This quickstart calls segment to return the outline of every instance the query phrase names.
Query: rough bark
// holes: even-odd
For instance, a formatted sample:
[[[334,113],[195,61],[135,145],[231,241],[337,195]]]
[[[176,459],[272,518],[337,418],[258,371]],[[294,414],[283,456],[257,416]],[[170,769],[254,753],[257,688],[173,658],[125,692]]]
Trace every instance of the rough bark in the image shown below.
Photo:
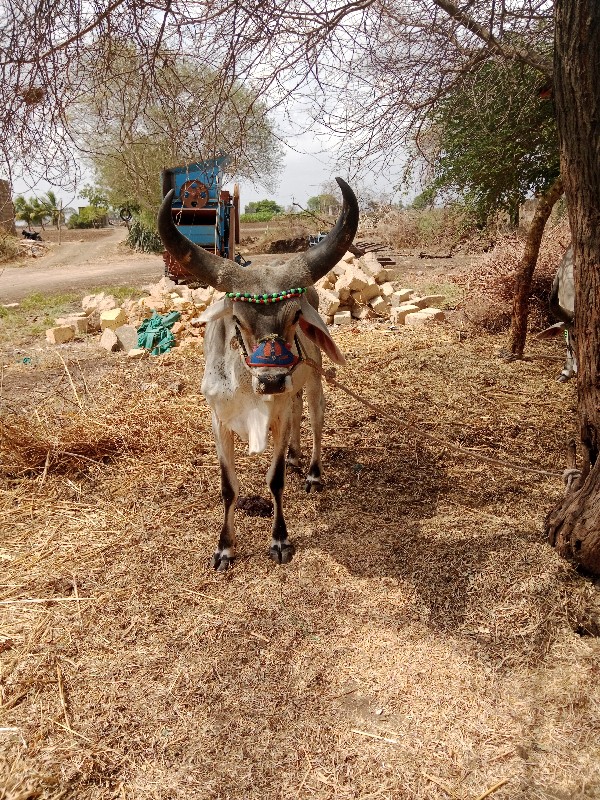
[[[553,207],[560,197],[563,191],[562,180],[559,176],[546,193],[539,198],[536,210],[528,231],[524,252],[517,271],[509,337],[509,350],[512,357],[522,358],[526,339],[529,302],[532,280],[539,253],[542,238],[545,226]]]
[[[555,63],[555,96],[561,151],[561,169],[568,206],[574,253],[575,303],[575,330],[578,353],[578,417],[584,464],[582,478],[548,516],[545,526],[550,540],[563,555],[570,558],[590,572],[600,575],[600,403],[600,201],[600,3],[596,0],[558,0],[556,8]]]

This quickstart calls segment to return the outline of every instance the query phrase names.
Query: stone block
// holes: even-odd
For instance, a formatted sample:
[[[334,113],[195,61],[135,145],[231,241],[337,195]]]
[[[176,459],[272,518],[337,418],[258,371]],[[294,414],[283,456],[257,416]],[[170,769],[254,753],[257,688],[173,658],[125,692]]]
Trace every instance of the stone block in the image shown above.
[[[382,284],[386,282],[390,282],[396,280],[396,270],[394,269],[381,267],[379,271],[373,276],[377,282],[377,283]]]
[[[374,281],[373,281],[367,285],[367,286],[360,290],[361,302],[367,303],[378,297],[382,294],[381,290],[378,284]]]
[[[88,317],[82,312],[84,316],[70,316],[56,319],[55,322],[57,326],[68,326],[72,328],[74,333],[79,334],[83,334],[88,332]]]
[[[127,351],[138,347],[138,334],[136,328],[131,325],[125,324],[113,330],[117,338],[119,345],[119,349]]]
[[[445,315],[442,310],[434,308],[425,308],[409,315],[405,319],[405,323],[407,326],[416,327],[433,322],[439,322],[445,320]]]
[[[439,306],[446,298],[442,295],[428,295],[411,300],[412,303],[419,306],[422,309],[428,308],[435,307]]]
[[[100,326],[102,330],[109,328],[113,330],[123,325],[127,322],[127,314],[120,308],[114,308],[116,309],[102,311],[100,315]]]
[[[395,290],[393,284],[389,282],[382,283],[380,286],[381,295],[389,300],[391,305],[391,297]]]
[[[390,308],[390,304],[388,300],[383,297],[379,296],[374,298],[370,303],[371,308],[379,315],[383,316],[388,314]]]
[[[127,358],[139,358],[143,357],[146,352],[147,352],[145,348],[140,348],[136,347],[131,349],[127,352]]]
[[[82,300],[82,307],[84,311],[88,315],[96,312],[101,313],[105,311],[111,310],[116,308],[118,304],[114,296],[103,293],[85,296]]]
[[[119,341],[115,333],[115,331],[110,328],[106,328],[103,332],[99,342],[100,346],[110,352],[117,350],[119,346]]]
[[[352,324],[353,320],[350,310],[346,311],[340,311],[334,315],[334,324],[339,325],[343,325]]]
[[[62,325],[46,330],[46,340],[51,344],[61,344],[70,341],[74,336],[74,331],[70,326]]]
[[[367,286],[372,282],[367,274],[360,269],[352,265],[348,265],[348,267],[343,278],[343,281],[346,287],[352,291],[356,291],[361,290]]]
[[[363,320],[370,319],[376,316],[372,309],[367,306],[360,306],[356,305],[351,311],[351,315],[354,319],[359,320]]]
[[[200,288],[191,290],[191,296],[193,301],[195,305],[199,306],[204,305],[205,308],[210,304],[214,291],[212,287],[206,288]]]
[[[410,300],[411,295],[414,293],[412,289],[401,289],[393,292],[389,299],[391,303],[392,307],[396,307]]]
[[[404,322],[408,316],[418,312],[421,310],[418,306],[410,304],[404,304],[404,305],[391,309],[390,315],[390,319],[393,324],[401,325],[406,323]]]
[[[323,289],[318,289],[319,303],[319,310],[322,315],[329,316],[335,314],[339,308],[340,302],[336,293]]]

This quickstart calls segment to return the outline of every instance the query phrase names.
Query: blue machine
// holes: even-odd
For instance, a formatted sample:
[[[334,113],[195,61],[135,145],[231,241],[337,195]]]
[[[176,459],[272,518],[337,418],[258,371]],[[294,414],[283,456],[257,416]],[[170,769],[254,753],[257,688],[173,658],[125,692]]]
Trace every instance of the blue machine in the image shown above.
[[[229,158],[223,157],[166,169],[161,173],[163,198],[171,189],[175,189],[172,205],[173,220],[179,231],[196,244],[219,256],[233,260],[235,256],[235,246],[239,241],[239,191],[236,183],[233,194],[222,189],[223,172]],[[185,280],[191,278],[182,266],[165,253],[166,274],[173,279]]]

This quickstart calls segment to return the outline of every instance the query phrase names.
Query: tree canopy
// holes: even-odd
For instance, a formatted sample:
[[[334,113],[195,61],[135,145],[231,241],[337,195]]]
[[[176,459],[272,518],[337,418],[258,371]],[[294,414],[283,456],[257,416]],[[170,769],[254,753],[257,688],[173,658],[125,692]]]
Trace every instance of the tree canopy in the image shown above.
[[[97,183],[104,189],[110,205],[136,207],[154,213],[160,201],[160,173],[165,168],[227,154],[229,158],[228,173],[237,177],[259,178],[264,185],[277,174],[281,157],[281,148],[262,106],[241,86],[232,87],[230,96],[222,101],[215,90],[215,76],[206,66],[202,69],[186,63],[184,59],[170,59],[157,68],[153,88],[141,87],[133,77],[140,57],[128,47],[123,47],[118,56],[122,66],[122,73],[111,86],[84,98],[73,113],[78,145],[94,168]],[[211,111],[220,104],[220,112],[216,118]]]
[[[265,200],[256,201],[246,204],[244,213],[248,214],[252,214],[264,212],[272,214],[279,214],[284,210],[275,200],[264,199]]]
[[[465,75],[449,94],[439,100],[429,113],[418,140],[421,151],[429,162],[432,178],[428,188],[430,194],[450,196],[461,200],[473,214],[479,224],[485,224],[489,216],[502,209],[516,222],[519,207],[530,194],[543,194],[557,178],[560,170],[558,136],[552,100],[539,97],[540,74],[526,65],[490,60]]]

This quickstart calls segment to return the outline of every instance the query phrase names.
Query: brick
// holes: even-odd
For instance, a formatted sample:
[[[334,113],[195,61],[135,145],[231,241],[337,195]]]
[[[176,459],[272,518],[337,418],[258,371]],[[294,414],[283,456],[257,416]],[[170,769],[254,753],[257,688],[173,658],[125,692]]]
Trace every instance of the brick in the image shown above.
[[[120,308],[115,308],[115,309],[103,311],[100,315],[100,325],[102,330],[109,328],[113,330],[123,325],[127,322],[127,314]]]
[[[361,300],[364,303],[370,302],[372,300],[378,297],[382,294],[381,290],[378,284],[373,281],[364,288],[360,290]]]
[[[46,340],[51,344],[61,344],[70,341],[74,336],[74,330],[69,326],[63,325],[65,326],[59,326],[46,330]]]
[[[323,289],[318,289],[319,303],[319,311],[326,316],[329,316],[335,314],[339,308],[340,302],[338,296],[333,292]]]
[[[353,323],[351,312],[349,311],[340,311],[334,315],[334,324],[339,325],[345,325]]]
[[[428,308],[435,307],[439,306],[445,299],[444,295],[428,295],[410,301],[414,304],[417,305],[422,309]]]
[[[392,307],[396,307],[408,301],[413,293],[413,290],[409,289],[402,289],[400,290],[394,291],[390,297]]]
[[[372,282],[367,274],[360,269],[352,265],[349,265],[344,276],[344,282],[347,288],[353,291],[361,290],[367,286]]]
[[[145,348],[136,348],[138,347],[130,349],[127,353],[127,358],[139,358],[143,357],[146,352],[147,352]]]
[[[380,284],[387,282],[396,280],[396,270],[389,268],[382,268],[374,276],[375,280]]]
[[[412,327],[416,327],[433,322],[437,322],[444,321],[445,315],[442,310],[434,308],[426,308],[407,316],[405,320],[405,324]]]
[[[127,351],[137,348],[138,344],[138,336],[136,328],[134,326],[126,324],[119,327],[114,330],[116,336],[119,344],[119,349]]]
[[[361,320],[370,319],[374,317],[375,315],[372,309],[367,306],[355,306],[351,311],[351,315],[354,319]]]
[[[99,342],[100,346],[110,352],[114,351],[118,348],[119,344],[118,339],[114,331],[110,328],[106,328],[103,332]]]
[[[101,313],[101,312],[114,309],[118,306],[116,300],[113,295],[107,295],[103,293],[85,296],[82,300],[82,308],[87,315],[97,312]]]
[[[386,282],[380,285],[380,291],[382,296],[386,298],[390,299],[394,292],[394,288],[391,282]]]
[[[405,321],[408,316],[420,311],[419,307],[411,304],[404,304],[404,305],[391,309],[390,317],[391,323],[400,325],[405,324]]]
[[[191,291],[191,296],[194,303],[198,306],[204,305],[206,308],[211,301],[214,291],[211,286],[208,288],[201,288],[195,289]]]
[[[84,316],[70,316],[56,319],[56,326],[67,326],[72,328],[74,333],[79,334],[83,334],[88,332],[88,317],[82,312]]]
[[[390,306],[390,302],[380,296],[373,299],[370,303],[371,308],[379,315],[385,315],[388,313]]]

